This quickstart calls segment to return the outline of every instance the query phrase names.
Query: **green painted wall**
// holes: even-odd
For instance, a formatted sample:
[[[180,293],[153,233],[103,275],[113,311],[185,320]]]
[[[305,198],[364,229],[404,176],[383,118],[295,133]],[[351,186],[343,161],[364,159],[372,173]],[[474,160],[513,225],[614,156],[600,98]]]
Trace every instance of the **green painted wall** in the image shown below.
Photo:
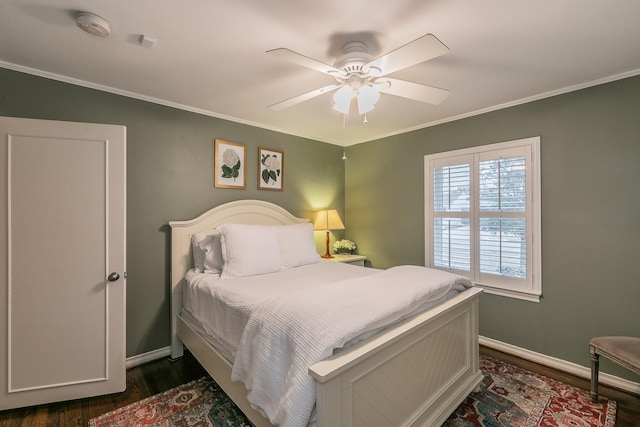
[[[481,334],[510,344],[588,366],[587,343],[591,336],[613,334],[640,335],[640,318],[637,307],[640,302],[640,229],[637,225],[640,209],[640,119],[640,76],[347,148],[348,159],[343,163],[339,147],[7,70],[0,68],[0,115],[60,120],[123,124],[128,130],[127,258],[129,278],[127,284],[127,356],[132,356],[169,345],[169,220],[192,218],[212,206],[236,199],[253,198],[276,202],[299,216],[313,217],[313,211],[328,206],[338,208],[348,229],[344,236],[355,241],[373,266],[383,268],[403,263],[424,264],[424,219],[423,156],[431,153],[540,135],[542,160],[543,300],[538,304],[489,295],[481,297]],[[212,183],[213,142],[217,138],[248,144],[247,190],[214,189]],[[285,188],[282,193],[256,190],[257,146],[285,150]],[[603,370],[637,381],[637,379],[604,361]],[[318,234],[319,251],[323,253],[323,235]]]
[[[593,335],[640,335],[640,118],[640,77],[634,77],[522,105],[347,148],[346,175],[346,214],[348,225],[346,236],[357,242],[359,251],[368,256],[373,266],[382,268],[407,263],[424,265],[424,155],[444,151],[534,136],[541,136],[542,244],[543,297],[539,304],[486,294],[481,297],[480,322],[481,335],[585,366],[589,365],[588,342]],[[637,381],[636,377],[604,361],[603,370]]]
[[[331,207],[344,214],[344,164],[340,147],[205,116],[0,68],[0,115],[5,116],[126,125],[127,132],[127,357],[169,346],[169,286],[170,234],[167,221],[190,219],[216,205],[238,199],[262,199],[279,204],[298,216],[314,219],[314,210]],[[247,190],[213,188],[213,151],[216,138],[247,144]],[[257,146],[284,150],[284,192],[257,190]],[[317,233],[319,248],[324,253],[323,233]]]

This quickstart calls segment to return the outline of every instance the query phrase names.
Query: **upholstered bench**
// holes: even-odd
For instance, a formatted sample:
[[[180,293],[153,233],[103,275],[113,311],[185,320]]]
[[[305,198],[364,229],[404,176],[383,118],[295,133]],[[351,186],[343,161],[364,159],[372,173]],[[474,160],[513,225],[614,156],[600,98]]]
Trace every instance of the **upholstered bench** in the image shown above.
[[[640,375],[640,338],[619,336],[607,336],[605,337],[597,337],[590,340],[589,346],[591,357],[591,397],[594,403],[598,401],[598,382],[599,356],[601,355],[622,366]]]

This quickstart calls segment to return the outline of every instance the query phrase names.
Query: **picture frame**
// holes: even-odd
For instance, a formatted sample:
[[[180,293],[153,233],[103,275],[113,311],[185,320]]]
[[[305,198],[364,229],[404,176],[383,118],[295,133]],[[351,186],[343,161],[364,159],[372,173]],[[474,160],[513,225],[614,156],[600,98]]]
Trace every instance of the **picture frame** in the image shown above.
[[[258,190],[283,191],[284,185],[284,151],[263,147],[258,147]]]
[[[245,144],[216,139],[214,153],[214,186],[218,188],[246,189],[246,166],[247,148]]]

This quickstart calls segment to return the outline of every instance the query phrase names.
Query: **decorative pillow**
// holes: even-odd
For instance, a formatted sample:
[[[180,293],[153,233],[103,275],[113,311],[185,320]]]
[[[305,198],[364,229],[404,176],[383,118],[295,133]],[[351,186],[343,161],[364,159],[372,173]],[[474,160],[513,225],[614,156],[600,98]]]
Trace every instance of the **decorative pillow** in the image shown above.
[[[316,263],[320,261],[320,257],[317,251],[314,236],[313,227],[311,223],[303,223],[305,224],[286,225],[278,226],[278,233],[281,255],[283,263],[286,268],[292,268],[304,265]]]
[[[194,267],[196,272],[201,273],[213,273],[218,274],[222,272],[223,262],[220,233],[206,234],[208,233],[197,233],[192,236],[192,244],[194,260]]]
[[[276,226],[271,226],[236,224],[224,224],[217,227],[221,235],[222,248],[224,263],[221,278],[225,279],[276,272],[283,269],[278,238],[278,230]]]

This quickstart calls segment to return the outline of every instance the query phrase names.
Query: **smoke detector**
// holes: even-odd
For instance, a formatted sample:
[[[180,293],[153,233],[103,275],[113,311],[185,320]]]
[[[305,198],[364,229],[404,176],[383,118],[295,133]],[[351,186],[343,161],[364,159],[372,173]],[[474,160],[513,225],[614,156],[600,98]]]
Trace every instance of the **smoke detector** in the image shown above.
[[[109,36],[111,32],[109,23],[102,18],[96,15],[86,12],[78,12],[76,15],[76,21],[78,26],[84,31],[92,35],[100,37],[105,37]]]

